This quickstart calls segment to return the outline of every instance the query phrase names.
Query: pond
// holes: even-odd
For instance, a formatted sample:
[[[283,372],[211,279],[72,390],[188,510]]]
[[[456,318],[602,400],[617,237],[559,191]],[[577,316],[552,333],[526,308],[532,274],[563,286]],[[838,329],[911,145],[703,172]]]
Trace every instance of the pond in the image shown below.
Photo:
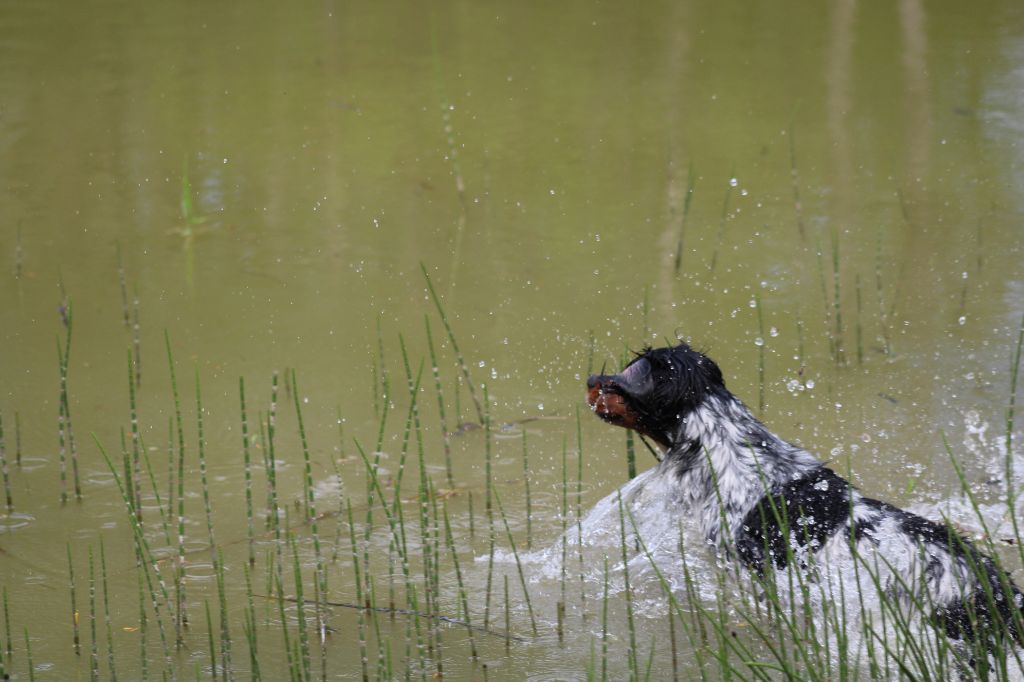
[[[1024,487],[1020,415],[1014,417],[1014,355],[1024,310],[1024,6],[1014,2],[966,3],[589,3],[133,3],[110,1],[9,3],[0,8],[0,257],[0,415],[10,503],[0,522],[0,583],[5,591],[2,663],[18,679],[231,677],[534,679],[720,677],[719,642],[689,642],[691,603],[674,608],[654,571],[640,571],[627,589],[618,548],[565,546],[559,539],[631,475],[656,464],[644,445],[592,416],[584,398],[589,373],[616,370],[644,346],[688,341],[721,364],[728,386],[776,433],[825,459],[869,495],[956,522],[976,537],[988,533],[1019,583],[1023,580],[1006,494]],[[984,529],[962,491],[966,486],[983,511]],[[695,546],[685,552],[695,566],[711,560]],[[751,641],[749,651],[770,661],[770,648]],[[734,659],[738,677],[759,676]]]

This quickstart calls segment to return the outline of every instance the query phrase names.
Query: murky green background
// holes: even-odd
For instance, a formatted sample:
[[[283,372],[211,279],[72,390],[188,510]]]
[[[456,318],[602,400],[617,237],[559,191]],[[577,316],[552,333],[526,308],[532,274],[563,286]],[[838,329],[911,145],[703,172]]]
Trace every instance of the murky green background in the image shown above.
[[[399,336],[415,369],[427,355],[425,317],[441,352],[450,430],[454,425],[456,364],[420,269],[430,272],[477,385],[486,384],[499,433],[495,479],[521,537],[523,521],[522,429],[529,442],[535,545],[552,544],[559,535],[563,445],[576,465],[576,412],[582,409],[584,509],[626,480],[623,434],[590,419],[581,398],[588,369],[617,365],[627,350],[681,336],[718,359],[733,390],[757,407],[772,428],[834,462],[869,493],[904,505],[944,501],[959,488],[941,441],[944,432],[980,493],[995,502],[1001,489],[1010,359],[1024,307],[1024,147],[1024,7],[1015,2],[832,3],[262,3],[6,3],[0,10],[0,402],[15,505],[0,534],[0,581],[8,591],[16,674],[27,680],[22,629],[28,627],[40,680],[87,676],[88,662],[72,653],[66,546],[75,553],[81,601],[88,549],[107,543],[121,676],[138,676],[137,587],[123,506],[92,436],[116,455],[129,418],[126,356],[134,336],[123,320],[119,251],[130,302],[137,294],[141,353],[140,424],[160,485],[165,486],[168,419],[174,414],[163,334],[169,335],[185,406],[190,476],[197,476],[193,366],[201,376],[214,509],[229,565],[245,551],[238,378],[246,378],[252,414],[266,412],[272,371],[295,368],[317,480],[331,476],[333,458],[357,480],[345,489],[365,502],[353,440],[375,441],[379,347],[394,390],[384,451],[396,459],[408,404]],[[487,651],[491,678],[582,679],[590,659],[593,620],[562,648],[553,638]],[[62,285],[75,316],[68,385],[86,500],[61,507],[57,431]],[[483,496],[483,434],[473,430],[456,439],[454,511]],[[300,452],[292,407],[284,400],[280,427],[286,497],[301,497]],[[429,368],[420,398],[430,475],[443,479],[442,440]],[[331,674],[358,676],[353,614],[341,612],[331,621],[340,634]],[[204,545],[205,526],[197,481],[187,499],[191,542]],[[352,601],[350,564],[332,571],[332,598]],[[181,670],[205,663],[205,629],[198,627]],[[229,582],[240,605],[245,589],[238,562]],[[13,466],[16,413],[24,465]],[[459,398],[463,421],[474,418],[464,387]],[[393,638],[396,661],[405,645],[401,622]],[[658,649],[656,678],[665,677],[667,653]],[[839,341],[846,363],[840,366],[829,349]],[[245,670],[241,635],[234,660]],[[268,651],[266,668],[285,663]],[[647,633],[663,644],[661,624]]]

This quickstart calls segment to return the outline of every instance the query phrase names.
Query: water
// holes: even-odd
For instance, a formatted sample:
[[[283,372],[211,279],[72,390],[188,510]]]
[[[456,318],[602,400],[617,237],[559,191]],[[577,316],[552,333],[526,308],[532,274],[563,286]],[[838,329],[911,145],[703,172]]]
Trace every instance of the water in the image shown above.
[[[0,337],[0,404],[15,510],[0,521],[0,584],[8,589],[16,674],[26,675],[22,628],[29,629],[39,679],[89,674],[87,657],[73,654],[66,550],[71,545],[84,620],[88,549],[106,543],[119,674],[139,672],[137,573],[123,504],[95,441],[118,459],[122,426],[130,431],[126,353],[135,351],[135,297],[142,379],[137,398],[142,443],[165,507],[168,499],[168,420],[174,418],[164,332],[175,356],[186,438],[186,529],[194,627],[174,669],[191,678],[193,665],[209,666],[201,599],[216,601],[198,471],[194,371],[202,380],[205,443],[217,543],[224,547],[237,665],[247,665],[241,629],[247,540],[238,378],[246,378],[257,509],[267,506],[257,422],[268,413],[271,372],[295,368],[322,522],[321,535],[333,551],[340,490],[354,502],[357,526],[365,520],[365,472],[353,440],[373,451],[383,408],[380,348],[390,390],[382,463],[395,485],[409,404],[400,333],[414,374],[424,364],[419,404],[427,470],[447,497],[464,565],[488,553],[484,516],[484,431],[458,425],[478,421],[451,346],[426,290],[421,262],[440,293],[476,388],[486,382],[494,424],[492,475],[524,559],[557,545],[562,529],[562,451],[567,448],[570,521],[626,482],[623,435],[582,412],[583,494],[576,500],[577,415],[587,373],[620,365],[627,351],[683,335],[717,359],[733,392],[755,405],[764,362],[764,420],[777,433],[838,464],[867,494],[904,505],[946,505],[960,487],[941,442],[945,432],[983,505],[999,504],[1011,351],[1024,310],[1020,220],[1024,196],[1020,137],[1024,11],[1015,2],[991,2],[983,11],[953,2],[807,7],[802,3],[596,5],[483,7],[466,2],[215,6],[175,3],[145,8],[112,0],[80,6],[53,1],[0,7]],[[542,634],[528,645],[483,644],[492,679],[583,677],[600,624],[597,595],[569,591],[570,642],[558,645],[551,626],[561,587],[547,566],[536,579]],[[66,332],[59,308],[69,301],[75,314],[68,387],[85,500],[61,506],[58,455],[59,372],[54,345]],[[276,445],[283,506],[289,508],[304,558],[312,562],[309,531],[297,521],[304,467],[294,406],[282,376]],[[338,610],[329,663],[333,674],[359,677],[355,612]],[[425,315],[439,356],[455,485],[445,481],[443,437],[426,340]],[[265,675],[286,667],[275,608],[260,604]],[[417,528],[418,440],[412,434],[404,486],[409,528]],[[146,529],[160,556],[169,555],[153,492],[144,471]],[[330,569],[331,599],[354,600],[351,562],[345,553]],[[654,643],[657,673],[668,671],[663,617],[644,634],[643,657]],[[526,550],[522,431],[529,446],[533,547]],[[448,674],[478,676],[453,628]],[[405,622],[380,623],[397,665],[405,659]],[[516,633],[531,635],[513,563],[509,571]],[[387,530],[378,511],[371,544],[384,550],[378,588],[387,592]],[[261,534],[254,592],[266,593],[266,554],[274,542]],[[622,602],[614,600],[612,658],[623,661]],[[660,612],[656,580],[633,564],[652,613]],[[457,613],[449,556],[443,556],[444,608]],[[598,544],[585,567],[591,592],[607,554]],[[667,526],[649,533],[670,551],[677,531]],[[473,492],[476,529],[468,538],[468,493]],[[125,324],[118,262],[124,271],[129,323]],[[17,412],[22,468],[13,464]],[[498,551],[510,550],[499,523]],[[638,446],[641,471],[653,460]],[[163,659],[151,630],[152,659]]]

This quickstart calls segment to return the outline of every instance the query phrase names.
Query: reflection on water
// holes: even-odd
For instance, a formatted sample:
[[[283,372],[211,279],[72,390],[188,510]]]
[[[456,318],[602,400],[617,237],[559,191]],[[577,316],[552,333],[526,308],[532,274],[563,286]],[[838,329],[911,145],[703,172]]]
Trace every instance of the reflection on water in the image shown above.
[[[165,573],[177,552],[177,428],[167,349],[176,360],[185,447],[184,526],[188,556],[197,555],[190,646],[206,651],[202,598],[218,603],[198,467],[196,375],[202,380],[203,443],[218,543],[222,543],[239,670],[248,530],[242,444],[251,446],[257,563],[252,593],[269,593],[266,565],[275,550],[264,467],[273,444],[282,485],[277,515],[296,531],[301,557],[312,562],[311,528],[302,522],[305,460],[290,388],[282,385],[273,438],[267,435],[272,372],[295,368],[324,544],[349,542],[344,500],[352,501],[357,530],[367,521],[366,471],[355,445],[382,450],[386,494],[398,492],[410,528],[418,527],[419,451],[434,485],[444,488],[461,561],[474,581],[487,550],[485,430],[454,426],[481,420],[422,277],[425,268],[440,295],[478,394],[486,384],[492,420],[525,430],[529,461],[524,475],[522,438],[492,438],[490,469],[524,560],[536,578],[537,611],[548,630],[527,648],[482,643],[491,679],[584,675],[601,635],[600,594],[569,591],[566,619],[579,640],[564,649],[551,629],[561,592],[560,561],[542,552],[562,535],[562,482],[568,484],[568,525],[626,480],[623,436],[577,413],[585,375],[645,345],[683,336],[722,360],[730,388],[752,405],[763,394],[763,419],[775,432],[845,466],[866,493],[906,505],[947,504],[960,487],[941,442],[964,443],[965,476],[986,506],[1000,504],[1011,351],[1024,310],[1020,221],[1024,191],[1020,145],[1024,14],[1016,2],[993,2],[981,12],[960,2],[893,4],[656,4],[488,7],[465,2],[222,6],[35,3],[0,7],[0,178],[0,381],[0,406],[14,509],[4,527],[0,581],[9,591],[12,628],[29,630],[39,674],[85,670],[69,644],[68,542],[82,593],[89,548],[107,547],[118,664],[124,676],[139,671],[137,586],[133,533],[98,441],[114,460],[133,449],[127,354],[143,367],[136,397],[144,528]],[[60,380],[54,345],[68,301],[75,312],[67,385],[84,489],[82,502],[60,505]],[[370,539],[380,593],[388,592],[390,530],[377,504]],[[367,626],[373,659],[378,626],[394,661],[405,661],[406,623],[392,620]],[[331,598],[355,600],[352,561],[341,550],[329,573]],[[358,677],[358,637],[333,643],[331,669]],[[260,631],[267,670],[287,668],[279,627]],[[514,564],[499,564],[509,578],[515,630],[530,631]],[[646,537],[656,552],[677,547],[671,509]],[[442,538],[442,607],[461,609]],[[241,433],[237,378],[245,376],[249,403],[248,440]],[[583,555],[588,584],[603,585],[601,551]],[[437,396],[424,317],[430,317],[443,398]],[[656,658],[657,671],[670,671],[663,634],[651,628]],[[359,629],[356,614],[343,611],[331,622],[346,638]],[[447,673],[483,676],[460,649]],[[525,475],[531,487],[530,548],[526,549]],[[16,637],[12,669],[22,675],[26,659]],[[451,447],[454,486],[446,482],[444,452]],[[497,556],[511,549],[498,519]],[[622,660],[626,635],[618,631],[612,655]],[[423,361],[415,412],[408,398]],[[664,606],[650,582],[651,612]],[[1009,449],[1019,455],[1019,417]],[[452,652],[468,644],[450,633]],[[281,617],[267,606],[260,623]]]

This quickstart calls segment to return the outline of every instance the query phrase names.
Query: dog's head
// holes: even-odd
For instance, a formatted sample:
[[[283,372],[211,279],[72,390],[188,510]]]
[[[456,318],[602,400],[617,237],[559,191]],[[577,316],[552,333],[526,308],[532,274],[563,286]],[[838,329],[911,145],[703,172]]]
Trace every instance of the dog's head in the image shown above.
[[[647,348],[639,354],[618,374],[590,376],[587,383],[588,388],[587,401],[595,413],[607,422],[638,431],[666,447],[674,445],[681,421],[703,403],[707,397],[726,390],[720,369],[711,359],[684,343],[677,346],[657,349]]]

